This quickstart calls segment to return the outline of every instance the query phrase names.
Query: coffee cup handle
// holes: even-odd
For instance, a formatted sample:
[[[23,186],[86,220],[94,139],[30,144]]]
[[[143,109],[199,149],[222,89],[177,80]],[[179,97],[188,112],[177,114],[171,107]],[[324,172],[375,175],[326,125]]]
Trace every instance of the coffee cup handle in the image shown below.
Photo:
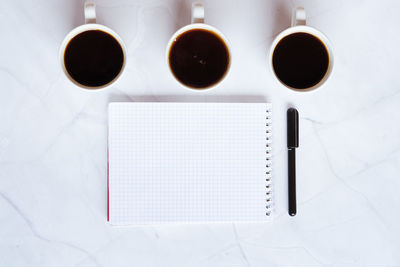
[[[302,25],[306,25],[306,13],[304,8],[302,7],[297,7],[294,11],[292,17],[292,27],[295,26]]]
[[[86,24],[91,23],[96,23],[96,16],[95,3],[91,0],[89,0],[85,2],[84,8],[85,22]]]
[[[191,19],[191,23],[204,23],[204,7],[202,3],[200,2],[194,2],[192,5]]]

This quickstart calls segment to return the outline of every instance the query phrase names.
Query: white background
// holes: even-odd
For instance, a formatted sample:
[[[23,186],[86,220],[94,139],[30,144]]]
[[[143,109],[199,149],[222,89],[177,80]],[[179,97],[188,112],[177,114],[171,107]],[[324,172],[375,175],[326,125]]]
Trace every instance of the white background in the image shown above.
[[[262,266],[374,266],[391,267],[400,266],[400,108],[399,50],[400,2],[395,0],[278,1],[266,0],[240,1],[216,0],[205,1],[207,22],[220,29],[231,42],[233,58],[231,72],[225,81],[212,91],[198,93],[186,90],[173,80],[165,63],[165,46],[172,33],[189,22],[191,1],[168,0],[140,1],[127,0],[97,1],[98,22],[106,25],[118,32],[126,43],[128,56],[126,70],[119,80],[107,91],[87,92],[75,87],[63,74],[58,59],[58,48],[65,35],[75,27],[83,23],[83,0],[28,0],[14,1],[0,0],[0,266]],[[274,156],[275,222],[268,224],[236,224],[184,225],[138,228],[112,228],[106,222],[106,119],[107,103],[111,101],[257,101],[261,98],[274,104]],[[272,77],[268,64],[269,47],[275,35],[290,25],[291,9],[302,4],[308,13],[308,24],[323,31],[332,42],[336,62],[331,78],[324,87],[311,94],[294,93],[280,86]],[[297,106],[301,117],[300,147],[298,151],[298,215],[293,218],[287,215],[285,113],[289,105]]]

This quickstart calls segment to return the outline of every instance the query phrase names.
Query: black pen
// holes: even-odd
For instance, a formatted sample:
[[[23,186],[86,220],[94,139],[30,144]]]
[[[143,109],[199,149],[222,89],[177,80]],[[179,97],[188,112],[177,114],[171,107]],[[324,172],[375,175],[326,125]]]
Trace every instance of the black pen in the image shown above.
[[[296,154],[295,150],[299,145],[299,132],[298,111],[292,107],[287,110],[287,136],[288,158],[288,208],[288,212],[290,216],[295,216],[297,211],[296,202]]]

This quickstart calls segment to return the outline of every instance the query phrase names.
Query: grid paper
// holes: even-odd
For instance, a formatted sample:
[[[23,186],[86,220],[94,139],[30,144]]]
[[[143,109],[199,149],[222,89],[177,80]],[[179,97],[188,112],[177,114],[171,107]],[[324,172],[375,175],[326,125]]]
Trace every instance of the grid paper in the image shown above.
[[[157,224],[177,222],[220,222],[263,221],[268,220],[266,186],[266,173],[269,169],[266,162],[266,153],[268,145],[266,125],[271,117],[267,116],[271,104],[261,103],[110,103],[109,108],[109,220],[112,225]]]

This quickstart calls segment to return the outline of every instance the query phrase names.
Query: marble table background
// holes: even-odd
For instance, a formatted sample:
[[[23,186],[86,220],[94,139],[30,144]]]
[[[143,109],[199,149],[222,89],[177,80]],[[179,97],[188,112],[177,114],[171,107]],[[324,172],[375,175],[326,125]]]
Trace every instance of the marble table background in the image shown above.
[[[128,56],[126,70],[119,80],[108,90],[93,93],[81,90],[68,81],[62,73],[58,59],[58,48],[66,33],[83,22],[83,0],[0,0],[0,266],[82,266],[231,266],[361,266],[400,267],[400,261],[400,46],[400,2],[396,0],[331,0],[254,0],[248,1],[206,0],[206,21],[223,31],[232,44],[233,60],[230,74],[224,82],[214,90],[200,93],[185,90],[172,79],[164,60],[166,43],[173,32],[189,22],[190,0],[97,0],[98,22],[107,25],[119,33],[126,43]],[[274,160],[275,222],[266,224],[234,224],[178,225],[136,228],[113,228],[106,223],[106,156],[107,104],[111,101],[255,101],[262,99],[273,102],[274,108]],[[335,54],[335,64],[332,77],[324,87],[312,94],[297,94],[280,87],[271,75],[267,59],[270,44],[277,33],[289,26],[291,10],[298,5],[305,6],[308,16],[308,24],[322,30],[331,40]],[[298,215],[293,218],[287,215],[287,192],[285,112],[289,104],[299,108],[301,119],[300,147],[298,151]]]

